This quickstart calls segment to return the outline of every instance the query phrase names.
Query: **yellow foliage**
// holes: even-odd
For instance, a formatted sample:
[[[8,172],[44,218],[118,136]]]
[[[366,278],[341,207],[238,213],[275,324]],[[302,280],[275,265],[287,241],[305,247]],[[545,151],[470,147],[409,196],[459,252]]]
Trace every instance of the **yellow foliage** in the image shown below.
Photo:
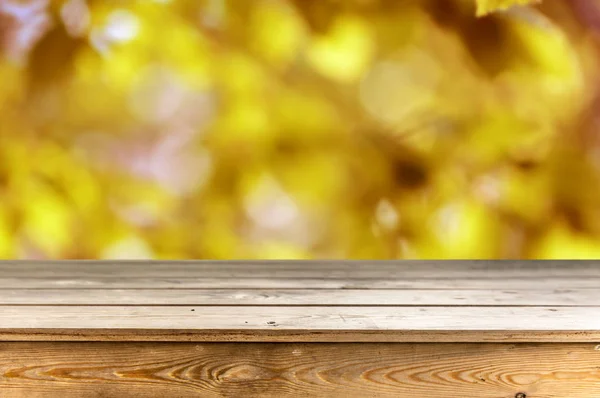
[[[600,129],[597,118],[600,101],[598,35],[590,14],[600,12],[600,7],[559,0],[545,2],[497,0],[392,1],[372,0],[289,0],[53,1],[49,8],[30,8],[25,1],[7,0],[27,9],[24,21],[0,8],[0,154],[0,258],[373,258],[591,258],[600,255]]]
[[[308,51],[308,60],[318,71],[329,78],[343,82],[352,82],[362,75],[371,60],[374,45],[369,26],[361,20],[351,16],[340,16],[327,36],[315,38]]]
[[[482,16],[494,11],[501,10],[505,10],[512,6],[519,5],[524,5],[539,2],[542,0],[476,0],[477,4],[477,15]]]

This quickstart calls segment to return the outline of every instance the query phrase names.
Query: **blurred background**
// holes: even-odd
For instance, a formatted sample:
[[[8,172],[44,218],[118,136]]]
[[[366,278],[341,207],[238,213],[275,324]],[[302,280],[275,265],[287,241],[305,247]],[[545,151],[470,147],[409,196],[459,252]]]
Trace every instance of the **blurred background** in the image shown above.
[[[553,0],[478,17],[474,0],[0,0],[0,258],[57,259],[83,258],[230,259],[563,258],[600,258],[600,0]]]

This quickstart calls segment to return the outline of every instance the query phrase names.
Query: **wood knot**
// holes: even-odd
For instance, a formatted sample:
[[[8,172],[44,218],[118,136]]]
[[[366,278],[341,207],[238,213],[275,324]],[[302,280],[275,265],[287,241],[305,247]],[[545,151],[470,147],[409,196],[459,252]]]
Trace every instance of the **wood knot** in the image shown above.
[[[515,397],[516,398],[527,398],[527,395],[524,393],[520,392],[516,394]]]

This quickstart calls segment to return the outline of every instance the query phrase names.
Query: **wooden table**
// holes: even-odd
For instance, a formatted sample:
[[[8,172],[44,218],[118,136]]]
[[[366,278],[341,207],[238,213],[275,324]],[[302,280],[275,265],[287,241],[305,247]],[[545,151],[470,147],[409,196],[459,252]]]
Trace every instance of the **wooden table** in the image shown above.
[[[373,262],[24,262],[0,262],[0,398],[75,397],[288,397],[555,398],[600,397],[600,262],[443,261]]]

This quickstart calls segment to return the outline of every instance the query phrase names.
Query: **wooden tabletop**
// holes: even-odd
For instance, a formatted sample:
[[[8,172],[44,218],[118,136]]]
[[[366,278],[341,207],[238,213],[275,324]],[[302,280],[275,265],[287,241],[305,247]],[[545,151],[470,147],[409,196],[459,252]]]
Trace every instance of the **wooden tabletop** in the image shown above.
[[[0,261],[0,341],[193,341],[398,342],[600,342],[600,261],[430,261],[362,262],[338,261],[282,262],[124,261],[30,262]]]

